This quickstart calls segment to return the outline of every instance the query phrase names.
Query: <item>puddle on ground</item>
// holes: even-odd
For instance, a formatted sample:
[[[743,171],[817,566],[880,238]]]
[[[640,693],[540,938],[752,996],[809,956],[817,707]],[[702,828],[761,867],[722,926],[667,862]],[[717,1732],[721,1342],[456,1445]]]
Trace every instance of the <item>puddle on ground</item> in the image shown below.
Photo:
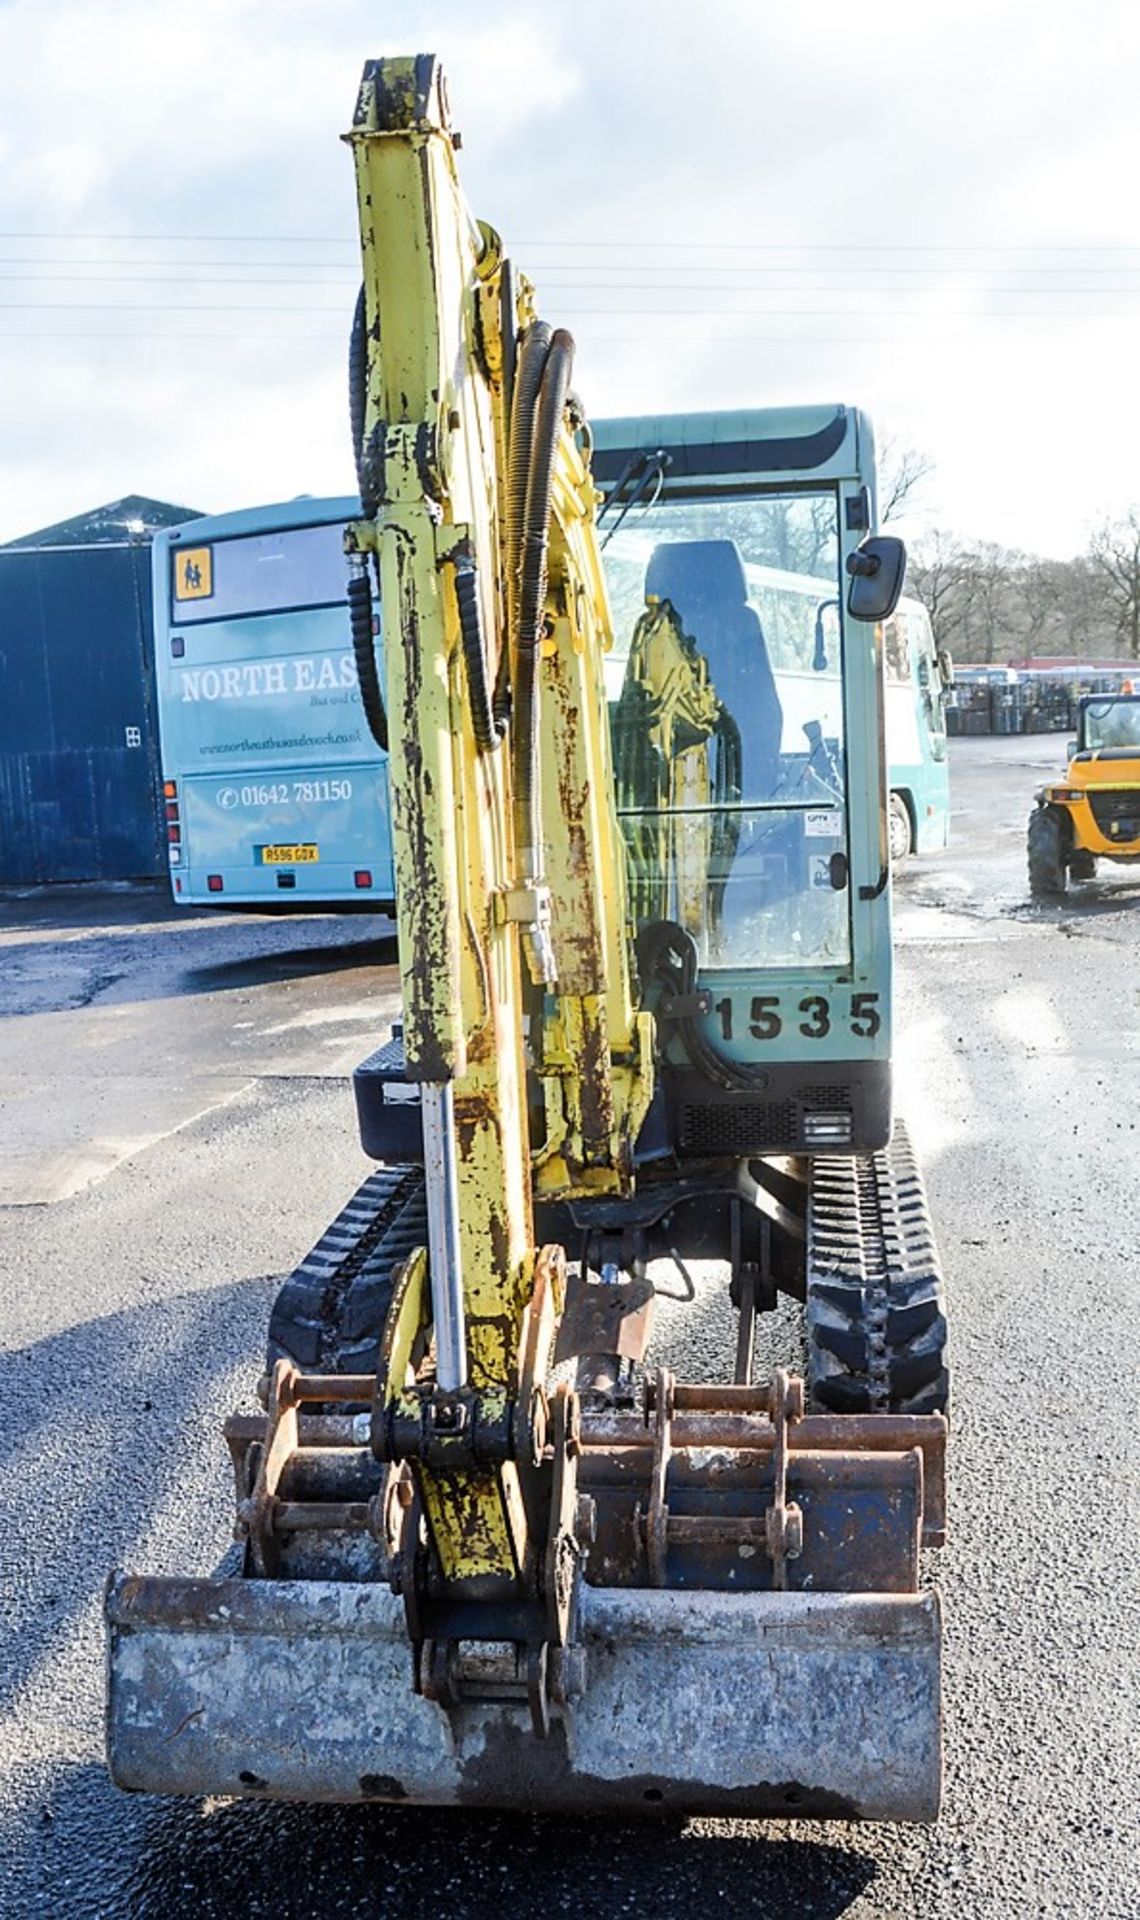
[[[991,900],[970,910],[927,901],[918,906],[896,905],[893,917],[894,938],[897,945],[921,945],[970,942],[980,943],[1023,937],[1034,932],[1039,922],[1019,920],[1009,917],[1016,903],[1012,901]]]

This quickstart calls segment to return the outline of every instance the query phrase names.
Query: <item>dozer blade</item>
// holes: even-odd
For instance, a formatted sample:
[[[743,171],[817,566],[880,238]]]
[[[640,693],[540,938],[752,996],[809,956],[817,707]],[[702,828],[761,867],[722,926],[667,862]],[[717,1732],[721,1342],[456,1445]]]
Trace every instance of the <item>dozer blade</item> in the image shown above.
[[[412,1690],[404,1607],[383,1585],[313,1581],[152,1579],[117,1574],[108,1586],[110,1684],[107,1731],[110,1770],[119,1787],[141,1791],[347,1802],[381,1801],[555,1810],[930,1821],[938,1814],[941,1755],[938,1602],[933,1594],[720,1593],[583,1588],[576,1641],[583,1651],[575,1696],[553,1717],[547,1739],[535,1738],[525,1701],[469,1697],[447,1710]]]

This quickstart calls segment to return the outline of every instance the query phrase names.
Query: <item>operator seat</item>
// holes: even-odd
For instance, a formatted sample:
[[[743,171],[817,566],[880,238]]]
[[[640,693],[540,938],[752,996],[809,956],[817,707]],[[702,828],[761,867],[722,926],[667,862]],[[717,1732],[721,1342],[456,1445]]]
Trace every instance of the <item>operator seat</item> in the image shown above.
[[[645,595],[670,601],[684,628],[708,663],[710,679],[721,702],[740,730],[742,754],[742,800],[770,799],[779,784],[782,712],[760,619],[747,600],[744,567],[738,548],[730,538],[660,543],[653,550],[646,570]]]

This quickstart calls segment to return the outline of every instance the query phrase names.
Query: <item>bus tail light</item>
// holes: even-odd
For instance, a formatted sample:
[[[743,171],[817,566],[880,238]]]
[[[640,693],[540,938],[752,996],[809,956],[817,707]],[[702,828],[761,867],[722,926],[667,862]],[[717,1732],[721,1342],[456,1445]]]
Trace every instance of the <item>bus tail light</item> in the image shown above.
[[[370,870],[356,870],[354,874],[354,884],[357,889],[370,889],[373,884],[373,877]]]
[[[219,874],[212,874],[207,876],[207,887],[210,892],[218,893],[224,890],[224,883],[223,876]]]
[[[167,828],[167,836],[171,863],[175,864],[180,858],[178,850],[181,840],[180,813],[177,784],[174,780],[164,780],[163,787]]]

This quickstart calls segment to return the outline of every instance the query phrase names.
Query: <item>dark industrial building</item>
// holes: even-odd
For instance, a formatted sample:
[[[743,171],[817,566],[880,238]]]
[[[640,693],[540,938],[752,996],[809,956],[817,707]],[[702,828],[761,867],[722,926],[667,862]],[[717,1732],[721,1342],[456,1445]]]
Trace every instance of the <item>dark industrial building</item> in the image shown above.
[[[199,517],[194,510],[133,495],[0,546],[0,886],[145,879],[166,875],[154,675],[150,569],[151,535],[159,528]]]

